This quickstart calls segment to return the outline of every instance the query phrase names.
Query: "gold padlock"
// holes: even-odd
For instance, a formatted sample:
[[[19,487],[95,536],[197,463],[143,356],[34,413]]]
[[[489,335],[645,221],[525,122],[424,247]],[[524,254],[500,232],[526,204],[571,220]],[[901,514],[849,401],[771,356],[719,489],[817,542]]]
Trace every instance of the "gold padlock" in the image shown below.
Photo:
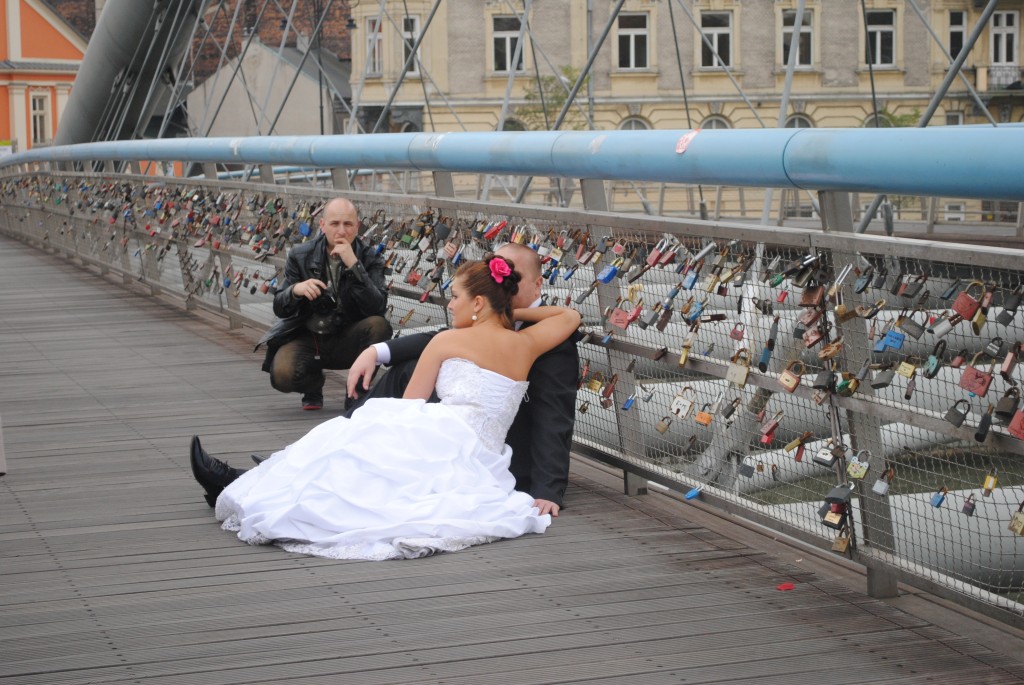
[[[916,373],[916,366],[909,361],[901,361],[897,368],[897,373],[902,376],[909,379],[914,377]]]
[[[656,425],[656,429],[658,432],[663,434],[667,432],[672,422],[672,418],[668,416],[664,416]]]
[[[681,367],[685,366],[690,352],[690,346],[683,346],[680,352],[680,356],[678,362],[678,366]]]
[[[989,497],[996,488],[998,483],[997,474],[997,470],[994,468],[989,471],[984,480],[983,487],[983,496]]]
[[[800,384],[802,375],[805,367],[803,363],[799,360],[795,360],[790,362],[782,373],[779,378],[779,384],[789,393],[793,393]],[[799,371],[795,370],[795,366],[799,366]]]
[[[594,392],[600,392],[605,383],[605,375],[601,372],[596,372],[587,382],[587,388]]]
[[[849,537],[841,533],[835,540],[832,546],[832,551],[842,554],[846,554],[850,546],[850,541]]]

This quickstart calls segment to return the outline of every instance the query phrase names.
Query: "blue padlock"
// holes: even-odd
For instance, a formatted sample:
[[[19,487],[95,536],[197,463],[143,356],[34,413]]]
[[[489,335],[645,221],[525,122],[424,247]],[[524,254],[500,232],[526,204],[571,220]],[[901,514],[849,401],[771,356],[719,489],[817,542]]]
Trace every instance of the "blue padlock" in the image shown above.
[[[619,271],[619,265],[623,262],[619,259],[616,260],[604,266],[597,276],[597,280],[605,284],[611,283],[617,275]]]
[[[627,411],[632,408],[635,402],[636,397],[635,393],[629,396],[623,405],[621,410]]]
[[[772,349],[767,346],[762,350],[758,363],[758,369],[763,372],[766,372],[772,355]]]
[[[299,233],[305,237],[308,237],[311,233],[310,223],[304,221],[300,223],[299,228]]]
[[[875,341],[872,350],[879,353],[884,352],[887,350],[886,340],[884,336]]]
[[[555,285],[556,282],[559,275],[560,271],[557,266],[550,269],[550,274],[548,280],[549,285]]]
[[[231,283],[231,278],[227,276],[223,279],[223,286],[226,288],[230,287]]]
[[[703,312],[704,300],[696,303],[687,314],[683,317],[688,323],[692,323],[700,318]]]
[[[907,334],[892,330],[888,330],[882,340],[885,345],[893,349],[898,350],[902,348]]]
[[[578,268],[579,264],[575,264],[570,267],[564,271],[562,277],[564,281],[568,281],[574,275]]]
[[[932,506],[938,508],[942,506],[945,500],[948,489],[944,486],[937,491],[937,492],[933,494],[930,501]]]
[[[690,270],[685,276],[681,284],[684,289],[691,290],[696,283],[699,276],[698,272],[695,270]]]

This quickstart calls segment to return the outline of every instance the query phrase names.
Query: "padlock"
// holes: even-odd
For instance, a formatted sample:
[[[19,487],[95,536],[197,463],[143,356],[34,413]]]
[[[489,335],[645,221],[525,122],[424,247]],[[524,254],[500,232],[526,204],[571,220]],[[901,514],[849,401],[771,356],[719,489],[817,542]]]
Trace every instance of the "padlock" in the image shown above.
[[[1004,342],[1001,337],[995,337],[988,342],[983,351],[988,355],[994,358],[1002,357],[1003,353]]]
[[[779,382],[783,389],[792,394],[800,384],[803,371],[805,367],[802,361],[794,360],[789,363],[779,378]],[[799,370],[795,369],[799,366]]]
[[[597,372],[586,382],[587,388],[594,392],[600,392],[605,383],[605,375],[601,372]]]
[[[841,554],[846,554],[850,547],[850,538],[848,534],[848,529],[844,529],[836,538],[833,543],[831,550]]]
[[[675,395],[670,406],[670,412],[682,418],[686,418],[692,410],[696,399],[696,394],[690,386],[686,386],[679,391]],[[691,396],[687,398],[687,392]]]
[[[672,418],[668,416],[664,416],[656,425],[656,429],[659,433],[663,434],[667,432],[672,423]]]
[[[925,331],[925,325],[914,320],[914,315],[919,311],[916,309],[900,319],[898,325],[901,330],[912,337],[916,340],[921,338]],[[927,315],[923,319],[927,322]]]
[[[878,313],[887,303],[885,299],[880,299],[870,306],[858,306],[856,309],[857,314],[864,319],[873,319]]]
[[[912,379],[916,374],[917,367],[909,359],[899,362],[896,371],[896,373],[905,378]]]
[[[1024,536],[1024,501],[1022,501],[1018,508],[1017,512],[1014,513],[1009,524],[1008,529],[1009,530],[1017,535]]]
[[[730,402],[722,411],[721,414],[722,418],[727,420],[731,418],[740,404],[741,404],[741,398],[737,397]]]
[[[951,360],[949,364],[951,368],[957,369],[961,367],[966,361],[966,356],[968,352],[966,349],[961,349]]]
[[[614,373],[604,386],[600,393],[603,398],[609,398],[613,395],[618,379],[618,374]]]
[[[1018,387],[1015,385],[1009,388],[1004,395],[995,405],[994,416],[1005,423],[1009,422],[1013,417],[1020,405],[1020,392]]]
[[[755,467],[751,463],[744,462],[738,465],[738,473],[743,476],[747,478],[752,478],[756,471]]]
[[[810,383],[810,387],[817,390],[830,390],[834,382],[835,375],[833,371],[825,369],[819,372]]]
[[[589,401],[585,401],[579,406],[578,410],[579,413],[584,414],[588,411],[590,404],[589,406]]]
[[[853,288],[854,292],[858,294],[863,293],[872,282],[874,275],[874,268],[870,265],[864,270],[859,272],[858,278],[855,280]]]
[[[944,419],[956,427],[962,426],[970,409],[970,403],[966,400],[961,399],[955,402],[947,411],[944,416]],[[960,404],[964,404],[964,408],[960,409]]]
[[[992,468],[985,477],[983,484],[983,497],[989,497],[996,488],[998,484],[997,469]]]
[[[916,378],[910,378],[905,387],[904,396],[903,394],[904,399],[908,401],[911,400],[912,396],[916,389]]]
[[[964,514],[970,517],[974,515],[976,510],[976,503],[973,494],[969,494],[965,500],[961,510],[963,514]]]
[[[836,387],[836,393],[843,397],[849,397],[853,396],[859,387],[860,380],[855,375],[847,374],[842,374],[842,378]],[[823,398],[827,400],[827,395]]]
[[[680,351],[680,355],[677,363],[679,367],[684,367],[688,359],[689,354],[691,348],[687,346],[683,346]]]
[[[930,499],[931,506],[938,508],[944,504],[948,490],[944,485],[932,495]]]
[[[886,347],[895,350],[901,350],[905,342],[906,334],[893,330],[890,328],[881,339],[880,343],[883,347],[874,351],[882,352]]]
[[[1003,309],[996,318],[997,323],[1004,326],[1009,325],[1013,320],[1020,305],[1024,291],[1024,286],[1018,285],[1011,293],[1004,298],[1002,305]]]
[[[888,494],[895,475],[895,469],[887,464],[887,467],[873,485],[872,492],[877,495],[885,497]]]
[[[945,340],[941,340],[936,343],[923,368],[923,375],[929,379],[934,379],[937,375],[942,366],[942,361],[947,344]]]
[[[847,473],[851,479],[862,479],[867,473],[870,467],[869,463],[870,453],[866,450],[860,450],[852,457],[847,466]],[[861,458],[861,455],[867,455],[867,458]]]
[[[959,381],[958,385],[972,396],[985,397],[992,382],[995,362],[993,361],[989,371],[985,372],[978,368],[978,359],[984,352],[982,351],[975,355],[970,364],[965,370]]]
[[[699,412],[695,416],[695,421],[700,424],[705,426],[709,426],[713,419],[713,415],[709,410],[710,404],[704,404]]]
[[[746,348],[740,348],[732,357],[728,366],[725,378],[735,386],[741,388],[745,386],[750,370],[750,360]]]
[[[818,448],[812,458],[813,462],[827,468],[833,468],[837,461],[837,457],[827,445],[822,447]]]
[[[952,305],[952,309],[964,319],[969,320],[973,318],[981,306],[980,298],[984,295],[985,289],[984,284],[980,281],[975,280],[970,282],[966,288],[958,294]],[[974,297],[971,296],[970,291],[973,287],[981,288],[981,295]]]
[[[1013,374],[1018,362],[1018,357],[1022,344],[1018,341],[1010,348],[1000,366],[1000,374],[1002,378],[1008,382],[1013,382]]]
[[[938,338],[942,338],[954,329],[954,327],[964,320],[959,314],[955,314],[949,315],[945,315],[936,320],[927,330]]]
[[[744,336],[745,326],[742,322],[737,322],[734,326],[729,335],[733,340],[742,341]]]
[[[895,374],[895,369],[892,364],[888,364],[873,378],[870,384],[873,389],[881,389],[886,387],[891,384]]]

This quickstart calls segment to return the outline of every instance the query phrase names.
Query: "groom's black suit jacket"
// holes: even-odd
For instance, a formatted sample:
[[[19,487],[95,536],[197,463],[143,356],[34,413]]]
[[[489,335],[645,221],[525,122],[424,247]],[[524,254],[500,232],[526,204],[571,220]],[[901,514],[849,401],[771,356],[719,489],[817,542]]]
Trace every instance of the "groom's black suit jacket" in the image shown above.
[[[575,416],[575,404],[579,367],[577,344],[579,333],[574,335],[537,359],[529,372],[527,393],[510,428],[506,441],[512,449],[510,470],[516,481],[516,489],[527,492],[537,499],[549,500],[561,506],[568,480],[569,459]],[[391,355],[390,369],[370,391],[356,402],[350,413],[372,397],[401,397],[411,377],[415,363],[435,333],[422,333],[400,337],[387,342]]]

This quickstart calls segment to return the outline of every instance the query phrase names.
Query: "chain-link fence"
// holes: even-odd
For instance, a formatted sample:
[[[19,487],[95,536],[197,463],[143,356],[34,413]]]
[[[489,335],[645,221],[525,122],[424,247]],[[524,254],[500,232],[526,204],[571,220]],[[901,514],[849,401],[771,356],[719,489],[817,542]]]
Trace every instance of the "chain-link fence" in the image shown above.
[[[1018,364],[1024,335],[1024,312],[1017,314],[1024,290],[1024,252],[817,231],[667,219],[352,192],[362,217],[361,239],[386,257],[390,287],[389,315],[397,333],[447,325],[445,303],[454,264],[509,240],[533,245],[545,259],[546,299],[578,308],[584,320],[575,438],[579,450],[862,561],[938,588],[946,588],[1017,622],[1023,616],[1024,540],[1017,515],[1024,501],[1024,426]],[[6,179],[0,199],[3,231],[181,297],[189,305],[222,312],[236,325],[267,326],[287,247],[315,235],[324,197],[319,191],[229,182],[44,173]]]

